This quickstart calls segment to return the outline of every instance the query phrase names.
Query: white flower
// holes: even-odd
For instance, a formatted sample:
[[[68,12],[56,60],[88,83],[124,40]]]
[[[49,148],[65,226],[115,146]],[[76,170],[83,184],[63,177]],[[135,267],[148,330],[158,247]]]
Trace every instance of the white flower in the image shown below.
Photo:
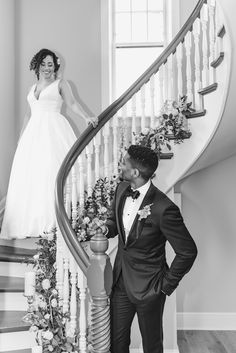
[[[106,213],[107,212],[107,208],[103,206],[103,207],[100,208],[100,212],[102,213]]]
[[[53,241],[54,239],[54,234],[53,233],[49,233],[48,235],[47,233],[47,237],[48,241]]]
[[[142,131],[143,136],[144,135],[148,135],[148,134],[150,130],[149,128],[144,128]]]
[[[53,333],[51,331],[47,330],[48,331],[43,332],[43,334],[42,334],[45,339],[48,340],[52,340],[53,336]]]
[[[35,254],[33,257],[35,261],[39,260],[39,254]]]
[[[32,332],[37,332],[38,331],[38,327],[34,325],[30,327],[29,331]]]
[[[39,300],[38,306],[43,309],[46,309],[47,305],[45,301],[41,300],[40,302]]]
[[[52,345],[48,345],[48,347],[47,347],[50,352],[53,352],[54,349]]]
[[[138,211],[139,217],[138,221],[139,220],[141,220],[147,218],[149,214],[150,216],[151,212],[151,207],[153,204],[154,203],[144,206],[144,208]]]
[[[49,289],[51,285],[49,280],[48,279],[44,279],[42,282],[42,286],[44,290],[48,290]]]
[[[70,329],[69,327],[66,333],[66,336],[72,338],[75,336],[74,330],[70,327]]]
[[[83,221],[84,224],[88,224],[90,222],[90,218],[89,217],[85,217]]]
[[[50,314],[47,314],[43,317],[47,320],[51,319],[50,318]]]
[[[53,308],[57,307],[57,301],[54,297],[51,301],[51,305]]]
[[[58,291],[55,289],[52,290],[52,295],[58,295]]]

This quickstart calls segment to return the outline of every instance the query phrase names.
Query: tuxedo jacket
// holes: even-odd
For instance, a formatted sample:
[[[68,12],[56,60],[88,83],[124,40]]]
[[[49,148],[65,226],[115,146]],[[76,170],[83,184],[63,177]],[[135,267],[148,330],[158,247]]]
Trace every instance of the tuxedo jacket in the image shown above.
[[[107,221],[108,233],[108,238],[118,236],[118,248],[113,270],[113,288],[122,272],[122,275],[127,294],[132,303],[148,300],[159,294],[161,290],[168,295],[173,292],[184,275],[190,270],[197,255],[197,248],[183,221],[179,208],[162,192],[151,183],[139,209],[143,209],[144,206],[152,204],[150,208],[151,214],[140,220],[137,213],[126,241],[122,218],[124,205],[126,198],[125,193],[129,184],[126,182],[121,182],[117,187],[114,197],[111,214]],[[175,251],[175,256],[170,266],[167,265],[165,247],[167,240]]]

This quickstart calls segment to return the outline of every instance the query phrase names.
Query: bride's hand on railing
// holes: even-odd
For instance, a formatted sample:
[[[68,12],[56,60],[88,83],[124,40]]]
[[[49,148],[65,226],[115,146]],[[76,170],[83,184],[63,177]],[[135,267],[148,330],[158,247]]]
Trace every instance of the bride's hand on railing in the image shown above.
[[[91,124],[92,124],[94,128],[98,125],[98,117],[90,117],[86,119],[88,120],[87,121],[88,125]]]

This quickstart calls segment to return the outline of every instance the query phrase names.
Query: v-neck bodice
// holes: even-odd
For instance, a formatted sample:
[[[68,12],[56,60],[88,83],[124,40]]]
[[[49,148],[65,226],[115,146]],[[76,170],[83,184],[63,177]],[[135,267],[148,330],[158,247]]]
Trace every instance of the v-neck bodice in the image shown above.
[[[35,97],[35,92],[37,84],[34,84],[31,88],[27,98],[29,105],[30,105],[32,114],[36,113],[47,112],[60,112],[63,100],[59,92],[59,87],[58,87],[60,80],[56,80],[50,84],[43,89],[41,91],[37,99],[36,95]]]

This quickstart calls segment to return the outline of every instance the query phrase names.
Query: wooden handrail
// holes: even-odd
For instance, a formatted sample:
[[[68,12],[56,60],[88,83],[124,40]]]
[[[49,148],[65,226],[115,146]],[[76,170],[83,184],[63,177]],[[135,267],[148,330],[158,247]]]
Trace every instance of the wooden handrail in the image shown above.
[[[185,37],[188,32],[192,30],[193,23],[200,15],[201,9],[206,0],[199,0],[195,8],[182,28],[163,52],[154,62],[135,82],[130,88],[125,91],[121,96],[99,115],[98,119],[99,123],[95,129],[91,125],[85,130],[72,147],[65,158],[58,173],[55,188],[55,204],[57,221],[63,237],[67,245],[79,266],[86,275],[89,264],[89,258],[78,241],[76,235],[71,226],[65,210],[63,192],[66,179],[71,169],[78,157],[93,138],[98,132],[119,110],[123,106],[129,101],[132,96],[138,92],[143,85],[149,81],[153,74],[155,74],[163,64],[167,62],[169,56],[175,52],[178,45],[185,40]]]

